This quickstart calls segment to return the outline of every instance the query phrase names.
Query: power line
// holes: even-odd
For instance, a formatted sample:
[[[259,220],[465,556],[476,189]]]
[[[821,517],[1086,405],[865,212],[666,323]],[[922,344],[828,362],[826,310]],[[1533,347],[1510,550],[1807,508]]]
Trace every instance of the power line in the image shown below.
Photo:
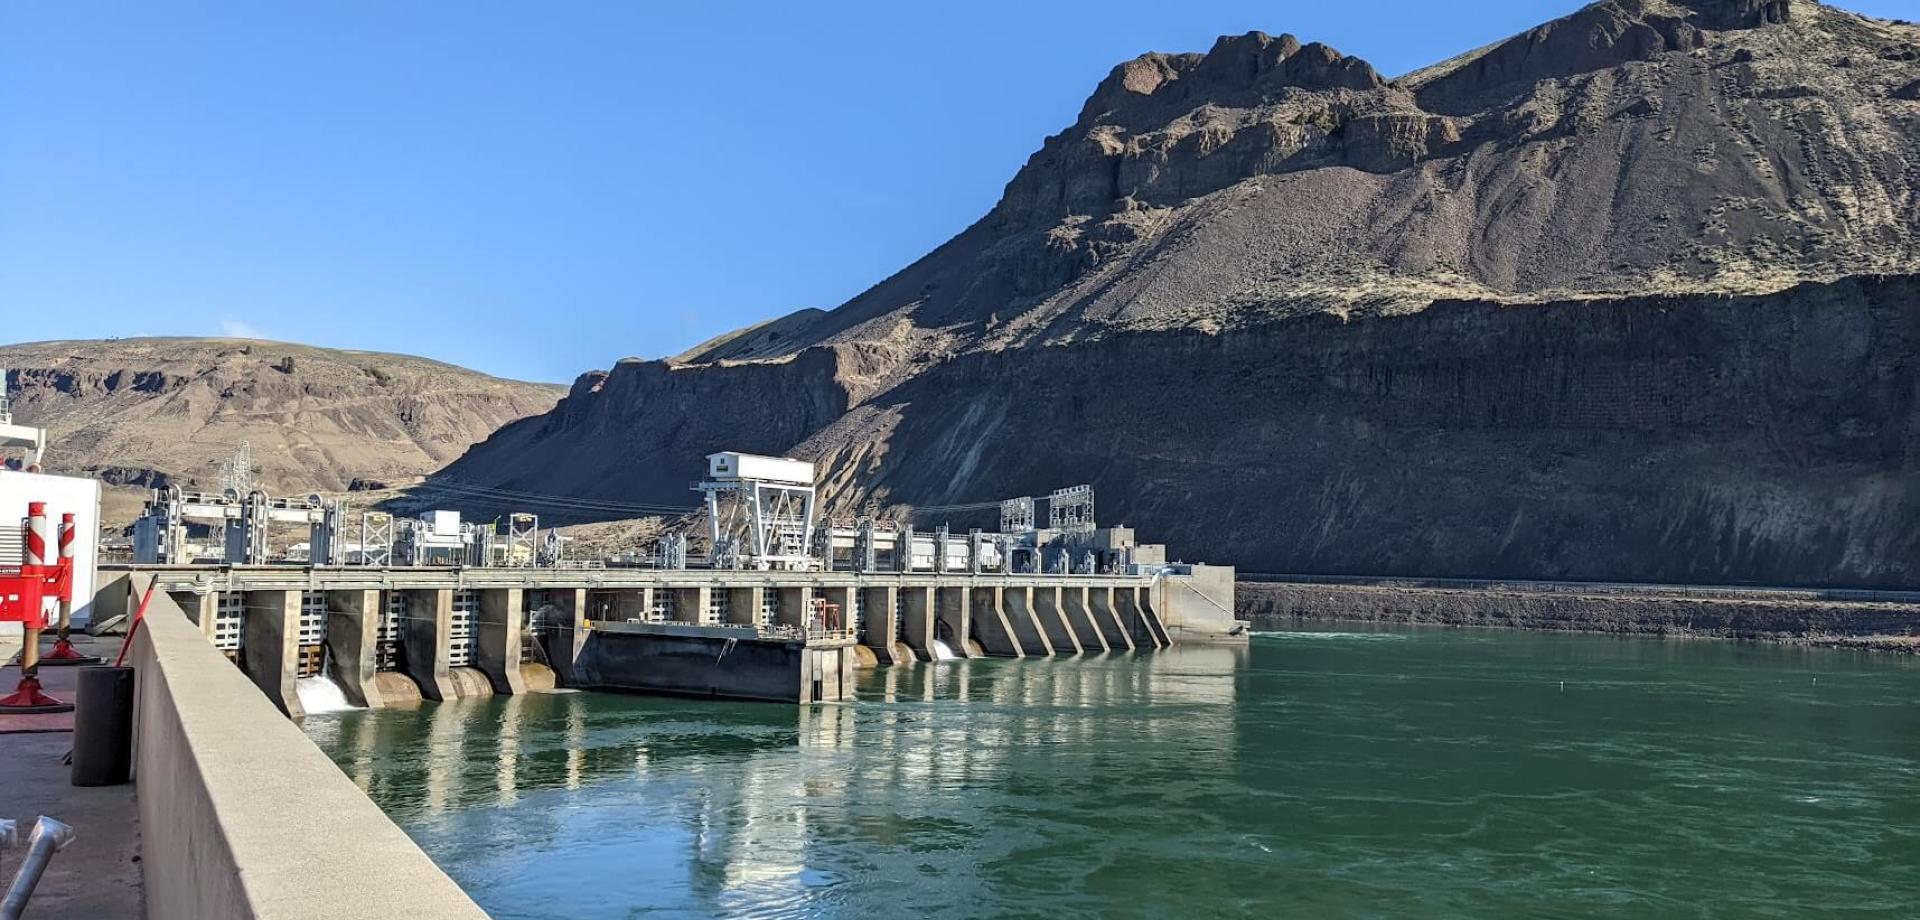
[[[672,516],[693,513],[701,510],[696,506],[675,506],[662,504],[621,502],[499,488],[454,481],[441,480],[425,483],[409,491],[408,498],[416,497],[423,493],[437,493],[534,505],[564,510],[594,511],[631,514],[643,516]]]
[[[1001,503],[999,501],[933,506],[915,507],[911,510],[916,514],[940,514],[999,509]]]

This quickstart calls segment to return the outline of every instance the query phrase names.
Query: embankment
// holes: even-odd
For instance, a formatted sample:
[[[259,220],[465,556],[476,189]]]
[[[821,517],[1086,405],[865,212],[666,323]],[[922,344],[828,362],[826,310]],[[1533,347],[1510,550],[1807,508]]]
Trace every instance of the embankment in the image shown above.
[[[1238,615],[1260,629],[1282,628],[1302,620],[1518,628],[1666,636],[1727,638],[1866,648],[1920,654],[1920,603],[1824,597],[1808,592],[1728,591],[1717,594],[1649,586],[1643,589],[1614,585],[1596,587],[1499,585],[1467,587],[1388,584],[1240,582],[1236,591]]]

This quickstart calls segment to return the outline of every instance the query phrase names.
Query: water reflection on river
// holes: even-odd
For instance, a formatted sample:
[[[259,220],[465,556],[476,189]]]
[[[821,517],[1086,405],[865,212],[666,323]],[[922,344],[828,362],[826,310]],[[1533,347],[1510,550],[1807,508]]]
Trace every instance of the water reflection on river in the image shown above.
[[[324,750],[497,918],[635,915],[977,916],[1003,913],[1409,915],[1815,914],[1843,907],[1895,914],[1920,896],[1920,669],[1907,661],[1841,652],[1512,633],[1383,631],[1262,636],[1249,648],[1189,646],[1155,654],[1090,656],[1076,660],[952,662],[867,672],[858,705],[803,708],[589,694],[543,694],[309,719],[307,729]]]
[[[1194,647],[1154,656],[1092,656],[1072,661],[978,661],[878,670],[865,675],[859,705],[800,707],[589,694],[536,694],[308,720],[308,731],[342,768],[498,916],[601,916],[643,906],[696,913],[864,910],[840,892],[886,904],[954,910],[946,890],[979,886],[980,861],[1086,833],[1102,814],[1039,823],[1056,801],[1142,793],[1154,782],[1186,780],[1139,771],[1117,777],[1113,762],[1164,751],[1163,769],[1185,773],[1189,756],[1201,754],[1215,771],[1227,765],[1233,750],[1232,700],[1245,647]],[[1052,857],[1032,851],[1032,865],[992,871],[1041,871]]]

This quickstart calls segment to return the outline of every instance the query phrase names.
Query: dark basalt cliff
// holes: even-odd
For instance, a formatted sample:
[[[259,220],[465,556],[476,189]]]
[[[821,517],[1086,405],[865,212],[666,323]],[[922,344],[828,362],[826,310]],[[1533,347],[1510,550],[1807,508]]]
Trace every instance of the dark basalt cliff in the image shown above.
[[[1887,585],[1920,583],[1920,333],[1920,104],[1902,96],[1920,74],[1920,31],[1799,0],[1608,0],[1509,40],[1393,81],[1325,46],[1256,34],[1222,39],[1208,54],[1145,55],[1114,70],[1068,130],[1046,140],[989,215],[937,250],[834,311],[805,311],[722,338],[672,361],[632,362],[584,379],[553,413],[511,425],[444,472],[453,481],[613,500],[686,503],[705,451],[780,451],[821,460],[831,509],[974,502],[1093,481],[1104,519],[1134,523],[1182,554],[1271,571]]]
[[[861,438],[836,425],[801,446],[845,479],[836,506],[907,495],[929,504],[1044,492],[1071,477],[1094,483],[1103,519],[1137,523],[1189,558],[1230,558],[1253,571],[1757,583],[1920,584],[1920,277],[1808,284],[1779,294],[1748,297],[1693,295],[1509,306],[1483,301],[1442,301],[1415,315],[1344,322],[1324,315],[1225,336],[1182,330],[964,355],[933,368],[857,409]]]

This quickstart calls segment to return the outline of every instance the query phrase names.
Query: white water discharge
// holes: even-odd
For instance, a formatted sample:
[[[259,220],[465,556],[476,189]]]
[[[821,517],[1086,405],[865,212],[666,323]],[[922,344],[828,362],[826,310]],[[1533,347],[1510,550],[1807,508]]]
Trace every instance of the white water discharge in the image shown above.
[[[297,694],[302,707],[308,715],[339,712],[362,708],[353,705],[346,697],[342,688],[327,676],[314,676],[298,679],[296,683]]]
[[[932,650],[935,661],[956,660],[958,657],[944,641],[936,639],[932,643]]]

